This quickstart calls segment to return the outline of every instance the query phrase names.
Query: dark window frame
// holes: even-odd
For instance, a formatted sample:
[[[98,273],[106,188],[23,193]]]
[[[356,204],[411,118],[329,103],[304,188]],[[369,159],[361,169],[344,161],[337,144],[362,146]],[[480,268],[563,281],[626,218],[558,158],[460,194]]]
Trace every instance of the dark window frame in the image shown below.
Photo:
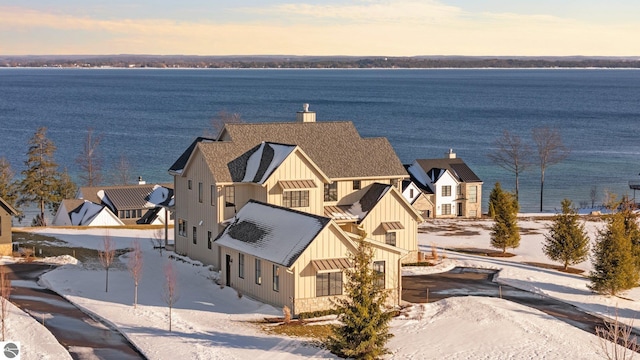
[[[342,270],[337,272],[333,272],[321,273],[316,274],[316,297],[328,296],[343,295],[343,274]]]
[[[334,183],[324,184],[324,201],[326,202],[330,202],[337,201],[338,199],[338,185],[337,181],[332,182]]]

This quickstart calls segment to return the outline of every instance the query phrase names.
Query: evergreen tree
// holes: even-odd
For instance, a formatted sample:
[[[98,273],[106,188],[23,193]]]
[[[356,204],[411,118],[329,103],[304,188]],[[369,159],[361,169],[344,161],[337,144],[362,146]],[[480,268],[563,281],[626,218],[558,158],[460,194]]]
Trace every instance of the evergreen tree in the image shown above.
[[[36,219],[36,225],[46,226],[44,212],[45,206],[52,206],[57,201],[58,197],[56,193],[58,186],[58,179],[57,164],[54,160],[54,155],[56,147],[52,141],[46,137],[46,127],[40,127],[30,140],[25,163],[26,169],[21,172],[24,177],[19,185],[20,196],[16,204],[19,206],[30,203],[37,203],[40,212]]]
[[[14,179],[14,173],[9,162],[4,157],[0,157],[0,197],[4,199],[8,204],[14,207],[17,199],[18,191],[17,185]]]
[[[502,190],[500,183],[496,183],[490,195],[489,213],[494,218],[494,224],[491,233],[491,246],[500,249],[505,253],[507,248],[518,248],[520,239],[519,229],[517,223],[517,215],[519,208],[518,204],[513,195],[509,192]]]
[[[632,244],[631,239],[625,227],[625,215],[621,211],[610,216],[606,227],[598,231],[595,245],[593,250],[592,259],[593,270],[589,273],[590,283],[589,288],[599,293],[604,293],[612,295],[616,295],[619,291],[625,290],[637,286],[638,282],[638,273],[632,251]]]
[[[335,304],[340,315],[339,319],[343,323],[342,327],[337,327],[327,343],[328,347],[335,355],[357,359],[377,359],[388,353],[385,344],[393,335],[389,333],[389,322],[393,316],[392,312],[386,311],[383,307],[388,295],[380,281],[379,274],[372,269],[373,249],[363,238],[358,241],[358,249],[354,254],[350,254],[350,260],[353,267],[345,270],[347,281],[345,285],[346,297],[336,300]]]
[[[589,250],[589,240],[583,224],[579,223],[579,217],[572,203],[569,199],[564,199],[561,203],[562,209],[562,213],[555,216],[553,222],[549,227],[549,233],[545,235],[545,242],[543,245],[543,251],[552,261],[558,261],[562,263],[566,272],[569,266],[584,261],[588,258]]]
[[[67,199],[72,199],[76,197],[77,192],[78,188],[71,178],[66,169],[65,171],[57,174],[56,187],[52,199],[53,200],[48,206],[52,213],[56,212],[62,200]]]
[[[634,262],[639,272],[640,270],[640,229],[638,225],[638,216],[636,212],[636,206],[634,202],[626,197],[623,198],[618,207],[620,213],[622,217],[624,225],[625,233],[629,238],[632,244],[632,253],[634,258]]]

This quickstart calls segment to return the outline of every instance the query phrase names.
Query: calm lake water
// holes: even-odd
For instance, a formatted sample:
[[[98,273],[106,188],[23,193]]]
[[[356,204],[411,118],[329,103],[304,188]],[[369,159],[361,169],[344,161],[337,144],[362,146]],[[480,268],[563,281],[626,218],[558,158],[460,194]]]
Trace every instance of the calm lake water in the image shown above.
[[[640,180],[640,71],[595,69],[535,69],[325,70],[74,69],[2,69],[0,75],[0,154],[10,161],[16,174],[23,169],[28,140],[39,126],[47,126],[49,136],[57,146],[56,161],[77,178],[76,158],[89,127],[104,137],[100,147],[104,160],[104,176],[107,181],[113,178],[113,165],[122,154],[129,158],[133,177],[141,176],[151,183],[172,181],[166,170],[196,136],[202,136],[210,126],[210,119],[221,110],[240,113],[246,122],[293,121],[304,103],[310,103],[310,110],[317,112],[317,121],[352,120],[363,137],[387,137],[403,162],[408,163],[417,158],[441,157],[450,148],[466,161],[485,183],[485,200],[494,183],[500,181],[506,189],[514,189],[513,175],[492,164],[487,157],[496,138],[506,129],[530,141],[532,128],[546,126],[557,127],[572,154],[566,161],[547,169],[545,188],[545,211],[553,211],[566,196],[578,204],[590,201],[590,188],[597,186],[599,203],[605,189],[618,194],[634,194],[628,188],[628,180]],[[533,166],[521,179],[521,211],[536,211],[539,205],[539,170]]]

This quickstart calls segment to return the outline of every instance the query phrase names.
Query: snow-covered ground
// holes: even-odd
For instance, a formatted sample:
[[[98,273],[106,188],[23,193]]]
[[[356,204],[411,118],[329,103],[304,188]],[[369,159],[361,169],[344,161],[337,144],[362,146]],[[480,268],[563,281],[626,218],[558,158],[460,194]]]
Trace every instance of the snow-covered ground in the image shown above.
[[[214,283],[217,274],[199,263],[188,259],[168,259],[169,252],[161,255],[152,247],[153,230],[110,229],[109,234],[119,248],[131,247],[132,241],[139,239],[144,255],[144,267],[139,289],[138,308],[133,308],[133,281],[125,266],[127,255],[121,256],[121,266],[109,271],[109,293],[105,292],[105,272],[99,264],[68,264],[46,274],[41,282],[84,309],[104,319],[124,334],[148,359],[277,359],[334,358],[330,353],[314,346],[306,339],[284,337],[266,333],[251,321],[271,316],[281,316],[281,310],[241,296],[231,288],[222,288]],[[388,344],[391,359],[599,359],[603,356],[598,338],[536,310],[501,299],[467,297],[446,299],[435,303],[411,306],[407,315],[392,320],[391,329],[395,335]],[[518,255],[511,258],[490,258],[449,252],[441,249],[457,247],[489,248],[489,221],[441,220],[425,223],[425,233],[419,234],[419,242],[423,251],[429,252],[433,244],[446,259],[436,267],[406,269],[405,275],[444,271],[459,265],[501,269],[498,281],[564,300],[594,313],[612,315],[617,307],[622,320],[632,322],[640,308],[640,289],[631,290],[622,297],[608,297],[591,294],[584,277],[526,265],[523,262],[549,262],[542,253],[541,244],[547,221],[532,218],[521,218],[520,225],[524,231],[520,248],[510,251]],[[62,349],[36,320],[27,321],[24,314],[15,308],[9,317],[10,339],[21,342],[24,359],[58,359]],[[101,249],[105,229],[78,230],[46,228],[32,230],[64,240],[71,246]],[[168,308],[162,297],[164,281],[163,266],[172,263],[177,273],[179,298],[173,311],[173,332],[168,332]],[[587,222],[587,227],[591,234],[605,223]],[[588,271],[591,265],[586,262],[575,266]],[[67,258],[50,261],[72,262]]]

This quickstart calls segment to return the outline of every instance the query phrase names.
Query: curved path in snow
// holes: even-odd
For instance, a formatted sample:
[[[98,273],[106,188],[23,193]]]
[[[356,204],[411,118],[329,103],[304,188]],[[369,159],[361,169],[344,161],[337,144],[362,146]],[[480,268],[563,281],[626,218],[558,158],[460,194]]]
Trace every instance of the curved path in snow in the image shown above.
[[[42,287],[37,284],[38,278],[52,267],[48,265],[21,263],[5,265],[10,269],[10,278],[12,282],[12,290],[10,301],[44,325],[69,352],[73,359],[103,359],[108,360],[115,359],[122,360],[145,359],[120,333],[86,314],[65,299],[54,292]]]

